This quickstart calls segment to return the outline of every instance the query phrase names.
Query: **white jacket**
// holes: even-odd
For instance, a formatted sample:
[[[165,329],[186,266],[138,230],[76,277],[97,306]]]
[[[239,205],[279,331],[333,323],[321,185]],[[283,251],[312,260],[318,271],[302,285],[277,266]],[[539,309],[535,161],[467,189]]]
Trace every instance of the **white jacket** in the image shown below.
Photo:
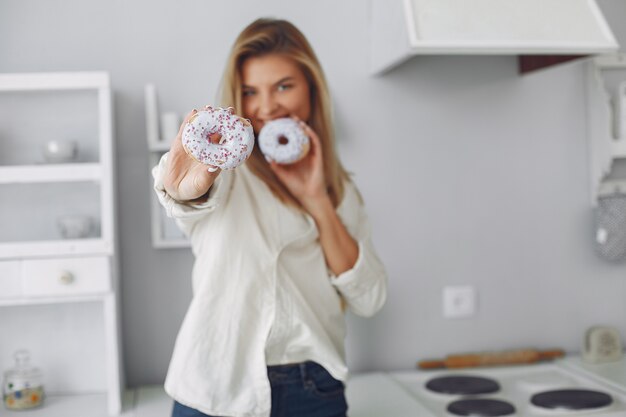
[[[386,273],[372,246],[368,221],[357,190],[352,182],[346,183],[344,199],[336,210],[348,231],[358,244],[359,256],[353,268],[335,278],[327,269],[316,226],[311,216],[281,203],[263,182],[244,165],[221,173],[211,188],[209,198],[205,203],[196,205],[178,203],[165,192],[162,178],[168,154],[164,154],[159,165],[153,169],[154,187],[161,203],[190,239],[195,261],[192,275],[193,297],[177,338],[165,383],[166,392],[179,402],[207,414],[237,417],[264,417],[270,415],[271,395],[266,366],[312,360],[321,364],[337,379],[345,381],[348,373],[344,356],[345,320],[339,293],[346,301],[349,309],[358,315],[370,316],[381,308],[386,298]]]

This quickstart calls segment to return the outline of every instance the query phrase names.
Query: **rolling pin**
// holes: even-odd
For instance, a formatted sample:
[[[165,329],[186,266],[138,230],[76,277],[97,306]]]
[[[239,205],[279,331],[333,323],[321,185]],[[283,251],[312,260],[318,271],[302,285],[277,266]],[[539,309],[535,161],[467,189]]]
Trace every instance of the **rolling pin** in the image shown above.
[[[525,349],[521,350],[517,350],[498,352],[470,353],[466,354],[448,355],[444,360],[424,360],[417,363],[417,366],[421,369],[458,368],[522,364],[529,364],[545,360],[549,360],[562,357],[564,356],[564,351],[559,349],[542,351],[531,349]]]

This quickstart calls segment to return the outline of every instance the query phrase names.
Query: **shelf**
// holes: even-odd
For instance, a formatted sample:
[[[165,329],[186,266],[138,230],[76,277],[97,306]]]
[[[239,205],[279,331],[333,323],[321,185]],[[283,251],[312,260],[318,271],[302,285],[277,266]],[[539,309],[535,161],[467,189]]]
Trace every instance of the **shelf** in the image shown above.
[[[0,307],[22,306],[31,305],[57,304],[68,303],[98,302],[102,302],[104,298],[102,294],[98,295],[92,295],[67,296],[63,297],[59,296],[49,297],[40,297],[14,298],[0,299]]]
[[[102,169],[100,163],[70,163],[68,164],[53,164],[31,165],[7,166],[0,167],[0,184],[17,183],[34,183],[57,182],[101,181],[102,173]]]
[[[0,259],[25,258],[31,258],[53,256],[90,255],[95,254],[113,256],[113,248],[111,242],[101,239],[68,239],[62,240],[16,242],[0,243]]]
[[[15,411],[7,411],[0,407],[0,416],[31,417],[111,417],[107,410],[107,398],[105,393],[87,393],[72,395],[48,395],[42,407],[38,409]],[[124,391],[122,401],[122,410],[118,416],[123,417],[170,417],[173,401],[164,391],[162,385],[148,385]]]
[[[63,90],[96,89],[109,87],[109,77],[107,72],[68,72],[66,73],[6,73],[0,74],[0,91],[22,91]]]
[[[13,415],[20,417],[111,417],[107,410],[107,398],[105,393],[91,393],[87,394],[65,395],[48,395],[42,407],[38,409],[10,412],[0,407],[1,415]],[[173,401],[164,391],[162,385],[148,385],[125,391],[122,400],[122,410],[119,417],[170,417]]]
[[[7,411],[3,405],[0,411],[2,416],[31,417],[109,417],[110,415],[107,411],[107,395],[104,393],[88,393],[84,394],[62,395],[47,395],[44,401],[44,405],[40,408],[28,410],[12,411]],[[118,416],[130,417],[135,416],[133,411],[134,405],[135,395],[134,391],[125,391],[123,398],[123,410]]]

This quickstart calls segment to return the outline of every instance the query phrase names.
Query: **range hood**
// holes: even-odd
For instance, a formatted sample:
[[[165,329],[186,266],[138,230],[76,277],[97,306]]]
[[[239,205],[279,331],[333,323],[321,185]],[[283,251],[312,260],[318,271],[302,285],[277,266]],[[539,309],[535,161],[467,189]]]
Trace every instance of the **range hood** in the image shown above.
[[[371,0],[371,36],[371,68],[373,73],[380,74],[402,63],[414,55],[560,55],[575,56],[615,52],[619,47],[595,0]]]

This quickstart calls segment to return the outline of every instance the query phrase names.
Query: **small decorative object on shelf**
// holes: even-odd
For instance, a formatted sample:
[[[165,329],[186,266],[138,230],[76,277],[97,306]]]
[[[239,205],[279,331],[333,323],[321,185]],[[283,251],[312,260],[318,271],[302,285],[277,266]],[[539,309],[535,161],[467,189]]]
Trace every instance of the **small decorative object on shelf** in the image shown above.
[[[43,152],[45,161],[49,163],[63,163],[72,162],[76,160],[78,152],[78,145],[76,141],[68,140],[51,140],[46,143]]]
[[[22,349],[14,353],[15,363],[15,368],[9,369],[4,373],[3,392],[3,401],[6,408],[10,410],[24,410],[39,407],[43,405],[44,393],[42,374],[39,369],[31,366],[30,361],[30,354],[28,350]]]
[[[94,222],[92,217],[85,215],[65,215],[59,217],[57,221],[61,234],[64,239],[81,239],[89,236],[93,228]]]

